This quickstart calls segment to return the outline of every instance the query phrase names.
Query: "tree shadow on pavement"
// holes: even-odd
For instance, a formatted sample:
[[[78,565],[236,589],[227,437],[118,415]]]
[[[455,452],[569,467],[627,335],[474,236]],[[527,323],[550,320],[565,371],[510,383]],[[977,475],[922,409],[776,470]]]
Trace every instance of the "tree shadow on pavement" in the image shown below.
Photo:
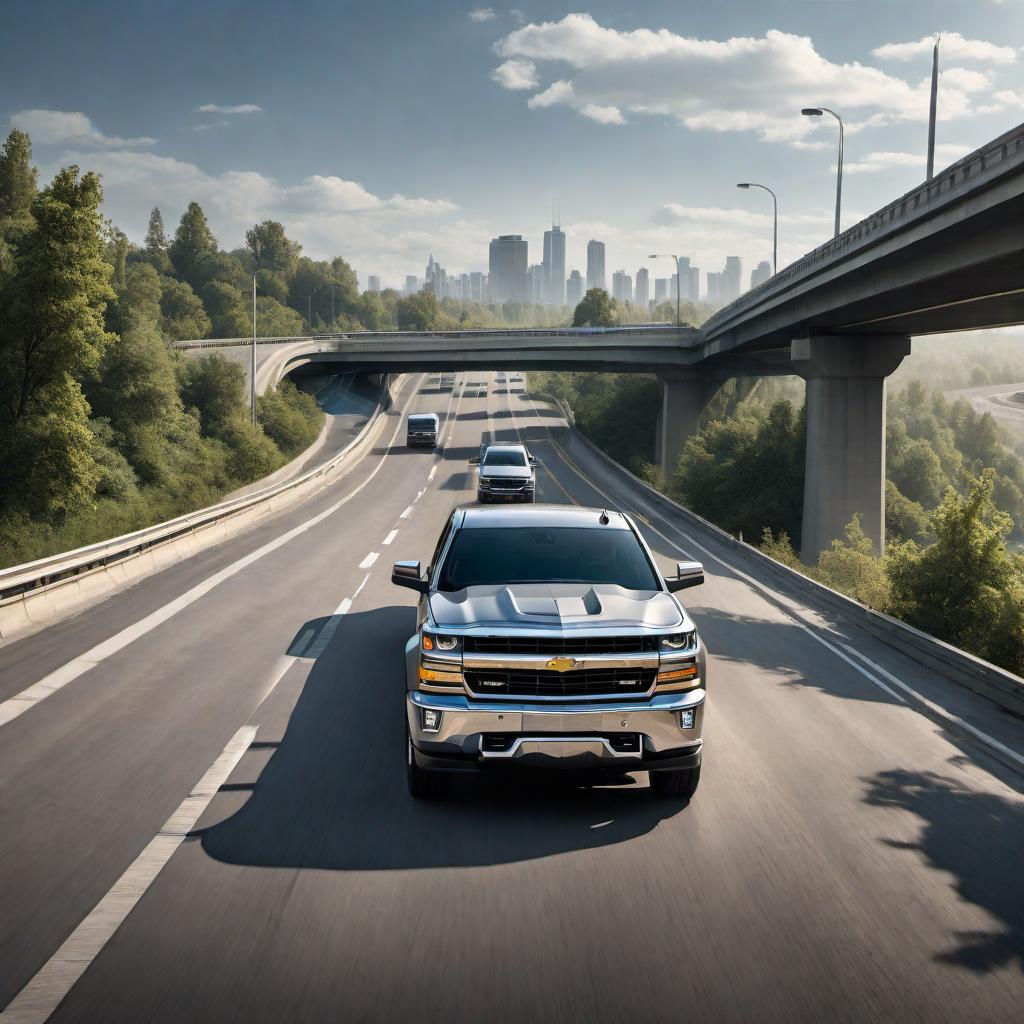
[[[928,866],[954,876],[955,889],[962,900],[976,905],[1004,924],[1003,930],[954,932],[957,945],[936,955],[935,960],[983,973],[1014,964],[1024,971],[1024,893],[1021,870],[1024,865],[1024,806],[992,793],[971,789],[955,779],[931,772],[889,770],[867,779],[866,803],[876,806],[904,808],[922,820],[922,831],[917,843],[883,839],[887,846],[917,853]]]
[[[232,777],[233,790],[252,793],[237,813],[199,833],[205,853],[222,862],[255,866],[355,870],[489,865],[533,859],[624,842],[651,831],[665,818],[682,810],[682,803],[658,799],[626,775],[618,785],[587,788],[560,774],[517,779],[512,786],[489,785],[480,778],[455,779],[448,795],[427,803],[411,799],[405,782],[405,643],[417,627],[413,607],[387,607],[345,616],[313,666],[282,735],[261,728],[260,741],[278,746],[260,771],[261,757],[244,758]]]

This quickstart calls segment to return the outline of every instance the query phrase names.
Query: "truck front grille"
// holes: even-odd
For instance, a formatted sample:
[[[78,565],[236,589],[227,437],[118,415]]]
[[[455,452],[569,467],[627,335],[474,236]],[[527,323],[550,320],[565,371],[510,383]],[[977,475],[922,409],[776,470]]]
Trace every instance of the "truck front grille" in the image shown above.
[[[553,671],[495,671],[483,669],[468,669],[463,672],[467,686],[476,696],[513,696],[555,699],[560,698],[577,698],[608,695],[627,696],[641,696],[651,689],[657,670],[653,669],[609,669],[579,670],[562,673]]]
[[[642,653],[656,653],[659,649],[659,636],[588,636],[570,638],[563,637],[493,636],[467,636],[464,640],[466,653],[521,654],[549,655],[549,657],[603,654]]]
[[[491,490],[522,490],[527,484],[529,479],[521,478],[488,478],[488,483]]]

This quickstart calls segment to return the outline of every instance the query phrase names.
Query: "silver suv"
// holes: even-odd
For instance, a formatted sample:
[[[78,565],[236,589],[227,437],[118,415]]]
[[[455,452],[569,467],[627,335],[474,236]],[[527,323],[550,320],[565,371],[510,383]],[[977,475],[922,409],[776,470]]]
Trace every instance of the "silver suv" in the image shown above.
[[[650,551],[631,519],[620,513],[564,506],[535,506],[528,509],[457,508],[449,518],[425,573],[420,562],[396,562],[391,582],[418,591],[418,630],[407,645],[407,768],[410,793],[417,798],[433,795],[444,773],[507,767],[542,766],[616,772],[649,770],[652,790],[660,796],[689,799],[699,781],[707,656],[694,624],[673,593],[704,582],[701,563],[679,562],[674,577],[662,578]]]
[[[479,466],[477,500],[481,503],[496,501],[512,501],[533,502],[535,498],[536,475],[535,470],[536,461],[523,444],[486,444],[481,446],[481,454],[478,460]]]

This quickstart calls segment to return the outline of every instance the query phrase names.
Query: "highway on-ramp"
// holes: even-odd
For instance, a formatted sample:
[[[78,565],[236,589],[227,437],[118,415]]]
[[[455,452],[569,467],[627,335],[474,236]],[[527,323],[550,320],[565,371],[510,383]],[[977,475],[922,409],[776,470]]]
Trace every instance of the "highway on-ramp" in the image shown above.
[[[714,533],[664,519],[629,481],[576,441],[553,406],[493,382],[482,398],[471,371],[446,393],[421,376],[404,379],[376,448],[322,493],[39,633],[0,647],[0,707],[43,678],[71,673],[73,679],[0,727],[0,1009],[0,1021],[116,1022],[417,1020],[1012,1021],[1024,1006],[1024,813],[1019,776],[963,733],[922,715],[902,686],[927,695],[1011,751],[1022,752],[1021,726],[869,637],[759,580]],[[711,652],[702,786],[689,806],[654,798],[643,773],[588,790],[547,778],[541,783],[498,787],[462,779],[446,798],[423,804],[407,796],[404,774],[404,643],[414,630],[414,595],[390,585],[390,564],[405,557],[428,561],[450,508],[473,499],[475,478],[467,462],[483,436],[524,439],[538,457],[539,499],[632,510],[664,566],[688,555],[705,561],[707,584],[683,594]],[[445,444],[438,454],[404,447],[404,413],[439,412]]]

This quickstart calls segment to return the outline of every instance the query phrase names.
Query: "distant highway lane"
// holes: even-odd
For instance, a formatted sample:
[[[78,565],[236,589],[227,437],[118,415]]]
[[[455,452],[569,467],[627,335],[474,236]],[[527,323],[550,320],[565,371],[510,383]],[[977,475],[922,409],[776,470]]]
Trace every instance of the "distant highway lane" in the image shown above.
[[[1024,810],[1020,775],[902,701],[895,679],[923,693],[1014,750],[1024,753],[1024,727],[864,634],[758,578],[713,532],[670,523],[621,475],[577,442],[553,407],[473,371],[459,375],[455,393],[439,392],[426,376],[405,377],[376,448],[325,492],[39,633],[0,647],[0,704],[70,664],[79,675],[0,730],[0,1009],[1,1022],[475,1021],[1005,1021],[1018,1020],[1024,1000]],[[525,440],[538,458],[539,501],[616,507],[634,514],[665,569],[684,556],[705,562],[707,584],[683,595],[711,652],[703,782],[689,807],[654,799],[641,772],[618,785],[584,789],[552,780],[510,788],[461,779],[447,798],[424,804],[408,798],[404,775],[404,643],[414,630],[414,595],[389,584],[393,560],[430,557],[448,511],[475,496],[471,457],[483,437]],[[404,447],[404,413],[439,412],[446,447],[436,454]]]

